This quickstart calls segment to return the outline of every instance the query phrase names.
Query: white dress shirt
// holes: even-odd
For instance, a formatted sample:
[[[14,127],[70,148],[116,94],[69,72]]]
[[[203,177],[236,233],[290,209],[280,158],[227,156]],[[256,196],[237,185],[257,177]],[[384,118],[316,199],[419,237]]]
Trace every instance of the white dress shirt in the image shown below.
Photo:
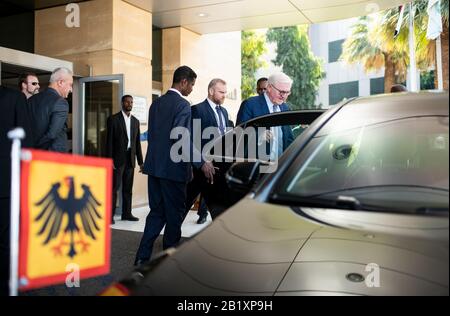
[[[172,88],[170,88],[169,91],[171,91],[175,92],[181,96],[182,98],[183,96],[179,90]]]
[[[220,106],[216,104],[208,98],[207,99],[207,100],[212,110],[215,115],[216,123],[217,121],[217,126],[220,127],[220,123],[218,113],[216,110],[216,106]],[[225,119],[224,115],[221,111],[221,114],[220,114],[224,129],[224,132],[226,132],[227,128],[227,123]],[[220,128],[218,128],[219,132],[221,135]]]
[[[125,114],[126,113],[122,111],[123,116],[125,121],[126,130],[128,139],[128,144],[127,149],[130,149],[131,147],[131,113],[129,116]]]
[[[273,138],[273,145],[271,149],[270,159],[273,160],[278,159],[278,158],[283,152],[283,132],[281,126],[273,126],[275,127],[271,127],[271,131],[274,137]],[[276,105],[272,103],[267,94],[268,93],[264,93],[264,96],[268,107],[269,113],[280,112],[281,112],[281,109],[279,105]]]

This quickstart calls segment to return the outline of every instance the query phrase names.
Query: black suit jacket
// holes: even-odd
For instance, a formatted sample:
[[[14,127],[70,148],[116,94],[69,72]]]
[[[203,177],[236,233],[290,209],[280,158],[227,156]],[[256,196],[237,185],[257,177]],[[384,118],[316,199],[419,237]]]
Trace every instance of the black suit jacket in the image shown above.
[[[213,127],[218,128],[218,123],[214,112],[208,102],[208,100],[203,101],[203,102],[191,107],[192,120],[200,120],[201,124],[201,130],[202,134],[206,128]],[[225,126],[228,128],[232,128],[233,126],[230,121],[227,110],[223,106],[219,106],[225,119]],[[207,139],[201,139],[201,148],[198,148],[199,151],[203,150],[203,147],[212,140],[214,135],[212,135]]]
[[[11,143],[6,134],[11,130],[17,127],[22,127],[25,131],[26,137],[22,142],[22,147],[32,147],[33,143],[33,137],[31,125],[29,117],[25,95],[17,91],[5,88],[0,85],[0,109],[3,115],[0,115],[0,198],[6,198],[10,196],[11,159],[10,160],[11,150]]]
[[[148,134],[148,144],[147,153],[144,166],[144,173],[155,177],[173,181],[186,183],[190,181],[192,177],[192,169],[189,160],[192,148],[190,144],[189,132],[191,127],[191,111],[189,102],[182,97],[176,92],[169,90],[166,94],[155,100],[151,106],[149,111]],[[187,151],[179,151],[187,160],[176,162],[172,160],[170,154],[172,146],[180,141],[181,137],[174,139],[170,137],[172,130],[178,126],[188,133],[182,139],[186,142],[185,147]]]
[[[122,111],[109,117],[107,121],[107,133],[106,156],[113,159],[115,168],[122,167],[125,163],[128,144],[128,139],[124,117],[123,117]],[[131,116],[131,126],[130,131],[131,141],[130,139],[131,147],[131,164],[133,168],[135,167],[136,157],[139,165],[143,165],[143,159],[140,138],[140,121],[133,116]]]
[[[68,152],[67,133],[67,119],[69,110],[69,106],[67,101],[57,93],[57,91],[51,88],[47,88],[47,89],[32,97],[28,100],[29,104],[32,125],[35,138],[35,147],[39,149],[60,152]]]

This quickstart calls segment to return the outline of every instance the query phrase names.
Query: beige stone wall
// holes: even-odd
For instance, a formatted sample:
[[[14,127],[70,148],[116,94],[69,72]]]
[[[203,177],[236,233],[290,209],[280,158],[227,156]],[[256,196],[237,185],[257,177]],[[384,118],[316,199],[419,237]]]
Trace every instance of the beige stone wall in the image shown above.
[[[151,65],[152,53],[152,17],[150,13],[121,0],[94,0],[80,3],[80,28],[69,28],[64,24],[68,14],[65,10],[65,6],[36,11],[35,16],[35,52],[38,54],[70,61],[74,63],[74,73],[79,76],[89,76],[91,70],[93,76],[120,74],[124,74],[124,93],[147,98],[148,106],[151,102],[152,86],[152,69]],[[136,172],[133,201],[133,205],[147,204],[147,189],[146,178]],[[116,112],[120,110],[120,103],[116,102],[112,111]],[[147,127],[145,123],[141,127],[141,132],[146,131]],[[143,143],[144,159],[147,143]]]
[[[89,75],[87,65],[91,65],[95,74],[111,74],[112,67],[110,63],[111,59],[111,51],[113,47],[113,1],[109,0],[97,0],[80,3],[80,28],[67,28],[65,22],[68,14],[65,10],[65,6],[36,11],[35,14],[35,53],[74,62],[74,71],[78,74],[84,76]]]
[[[181,28],[172,28],[162,30],[162,52],[163,56],[162,65],[162,93],[164,93],[171,87],[173,74],[176,68],[181,65]]]
[[[200,35],[182,28],[163,29],[163,92],[170,88],[171,83],[174,70],[181,65],[187,65],[194,69],[198,76],[197,82],[193,92],[188,98],[191,103],[195,104],[203,101],[207,95],[207,87],[210,81],[215,78],[223,78],[227,83],[227,87],[231,97],[226,99],[225,106],[230,114],[230,118],[235,122],[236,116],[240,105],[241,99],[240,83],[241,79],[241,41],[240,32],[234,32],[214,34]]]
[[[113,59],[112,71],[116,74],[124,74],[124,93],[136,96],[147,98],[147,106],[151,105],[152,87],[152,68],[151,64],[152,54],[152,18],[151,13],[144,11],[121,0],[113,0],[114,4],[113,35]],[[133,206],[148,204],[147,181],[147,177],[139,173],[137,168],[135,174],[133,193]],[[143,141],[142,145],[144,160],[147,148],[147,143]],[[147,124],[141,124],[141,134],[147,130]]]

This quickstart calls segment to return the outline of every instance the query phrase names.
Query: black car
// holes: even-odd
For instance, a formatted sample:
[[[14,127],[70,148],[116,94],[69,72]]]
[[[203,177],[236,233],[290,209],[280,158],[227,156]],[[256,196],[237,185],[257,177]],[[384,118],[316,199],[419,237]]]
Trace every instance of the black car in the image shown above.
[[[282,156],[274,173],[264,175],[253,188],[252,180],[265,161],[242,162],[234,164],[227,174],[230,186],[242,191],[251,190],[242,200],[216,218],[213,223],[178,248],[164,252],[149,264],[139,267],[127,278],[112,287],[124,289],[130,295],[356,295],[449,295],[449,140],[448,93],[403,93],[350,100],[331,109],[313,122],[296,140]]]

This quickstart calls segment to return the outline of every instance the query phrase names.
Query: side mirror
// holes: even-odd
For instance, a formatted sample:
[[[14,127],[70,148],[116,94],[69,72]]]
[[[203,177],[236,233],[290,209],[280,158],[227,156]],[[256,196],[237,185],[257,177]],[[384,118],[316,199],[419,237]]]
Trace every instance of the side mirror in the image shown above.
[[[227,182],[228,187],[234,191],[241,193],[245,195],[250,191],[255,183],[259,178],[260,174],[259,172],[260,162],[239,162],[232,165],[227,172],[225,177]]]

